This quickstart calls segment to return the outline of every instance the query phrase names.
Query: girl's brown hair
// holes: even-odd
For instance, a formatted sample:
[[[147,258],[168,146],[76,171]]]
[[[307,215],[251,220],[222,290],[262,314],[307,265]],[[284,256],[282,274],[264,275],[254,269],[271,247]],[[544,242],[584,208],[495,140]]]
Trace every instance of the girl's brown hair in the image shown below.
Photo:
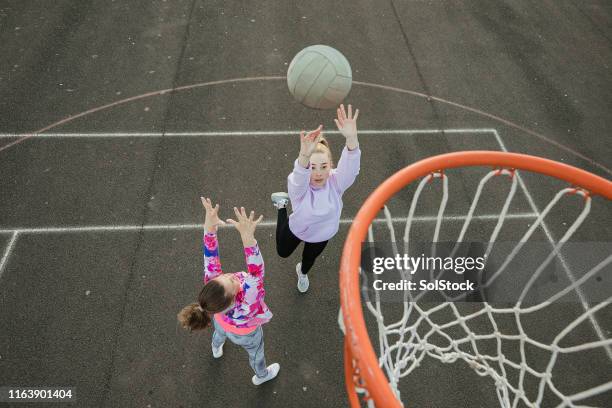
[[[323,153],[327,154],[330,162],[330,167],[333,167],[333,157],[331,151],[331,149],[329,143],[325,137],[321,135],[321,138],[317,144],[317,145],[313,153]]]
[[[198,296],[198,303],[193,303],[186,306],[178,313],[177,318],[183,328],[191,331],[204,329],[211,325],[211,315],[222,311],[229,307],[233,301],[233,296],[227,296],[224,286],[214,279],[205,284]]]

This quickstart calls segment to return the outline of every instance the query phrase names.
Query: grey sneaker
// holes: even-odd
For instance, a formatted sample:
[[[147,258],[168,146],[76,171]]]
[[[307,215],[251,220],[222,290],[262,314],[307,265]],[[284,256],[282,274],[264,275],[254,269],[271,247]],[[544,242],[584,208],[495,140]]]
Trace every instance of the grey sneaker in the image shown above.
[[[215,348],[213,344],[212,349],[213,357],[217,359],[223,356],[223,348],[224,342],[219,348]]]
[[[278,192],[271,194],[271,199],[273,203],[273,204],[277,209],[286,208],[289,202],[289,195],[285,192]]]
[[[299,292],[303,293],[307,292],[307,291],[309,287],[309,279],[307,274],[303,274],[301,271],[301,262],[296,265],[296,272],[298,277],[298,281],[297,286]]]
[[[260,385],[270,380],[274,379],[277,375],[280,369],[280,365],[278,363],[274,363],[267,367],[268,373],[265,377],[261,378],[256,375],[255,374],[252,378],[252,383],[255,385]]]

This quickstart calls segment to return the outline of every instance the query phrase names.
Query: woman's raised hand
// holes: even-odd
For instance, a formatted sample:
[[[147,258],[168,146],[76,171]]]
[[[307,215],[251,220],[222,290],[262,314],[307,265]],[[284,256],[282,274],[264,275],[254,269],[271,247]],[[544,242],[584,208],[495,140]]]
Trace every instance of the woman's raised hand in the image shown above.
[[[338,129],[345,138],[347,147],[351,150],[355,149],[358,145],[357,132],[357,128],[356,123],[359,113],[358,109],[355,110],[354,117],[352,110],[352,105],[348,104],[348,115],[342,103],[337,110],[337,118],[334,120]]]
[[[321,139],[322,135],[322,130],[323,126],[319,124],[319,127],[311,132],[305,133],[305,131],[301,131],[300,136],[300,156],[305,156],[309,159],[312,154],[316,148],[317,144]]]
[[[218,215],[219,208],[219,204],[217,204],[213,207],[211,200],[208,198],[201,197],[201,201],[203,206],[205,210],[205,214],[204,227],[206,231],[215,232],[218,225],[224,224],[224,221],[221,220]]]

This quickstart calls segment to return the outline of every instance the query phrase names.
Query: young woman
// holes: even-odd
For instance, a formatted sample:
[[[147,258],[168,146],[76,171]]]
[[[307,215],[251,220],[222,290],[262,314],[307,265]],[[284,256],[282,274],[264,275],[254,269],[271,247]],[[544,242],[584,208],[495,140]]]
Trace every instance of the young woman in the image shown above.
[[[263,219],[262,215],[255,221],[253,210],[248,217],[244,208],[234,208],[237,220],[227,219],[241,234],[248,272],[222,273],[219,257],[217,234],[217,225],[224,223],[218,217],[219,205],[213,207],[210,198],[201,198],[205,211],[205,217],[203,243],[204,265],[203,278],[204,286],[199,294],[197,302],[187,306],[178,313],[178,320],[185,329],[194,330],[204,329],[212,324],[214,328],[212,339],[212,352],[214,358],[220,358],[223,353],[223,346],[227,338],[247,351],[250,365],[256,374],[252,377],[253,384],[259,385],[276,377],[280,368],[278,362],[266,367],[262,325],[269,321],[272,315],[264,301],[264,262],[254,235],[257,224]]]
[[[296,265],[296,271],[298,278],[297,288],[302,293],[307,292],[309,285],[308,272],[312,267],[316,258],[321,254],[330,239],[337,233],[343,204],[342,195],[353,183],[359,172],[361,154],[358,141],[356,123],[359,111],[352,112],[352,106],[348,104],[348,115],[343,105],[339,106],[335,122],[339,130],[346,140],[337,168],[333,169],[333,160],[328,142],[322,136],[322,124],[315,130],[306,134],[303,130],[300,135],[300,151],[292,172],[288,177],[288,193],[272,193],[272,200],[278,211],[278,219],[276,233],[277,253],[284,258],[289,257],[303,240],[304,244],[301,262]],[[292,205],[292,213],[288,218],[286,207],[290,200]]]

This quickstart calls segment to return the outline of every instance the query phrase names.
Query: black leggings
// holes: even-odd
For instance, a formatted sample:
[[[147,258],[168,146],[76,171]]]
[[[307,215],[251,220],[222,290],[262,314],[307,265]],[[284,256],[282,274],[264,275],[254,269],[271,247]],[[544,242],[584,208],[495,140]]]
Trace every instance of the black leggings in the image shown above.
[[[288,258],[302,241],[290,231],[287,212],[287,208],[282,208],[278,210],[278,215],[276,233],[276,241],[277,253],[283,258]],[[306,242],[303,249],[301,271],[306,275],[313,265],[315,260],[322,252],[326,246],[328,241],[322,241],[324,242],[312,243]]]

